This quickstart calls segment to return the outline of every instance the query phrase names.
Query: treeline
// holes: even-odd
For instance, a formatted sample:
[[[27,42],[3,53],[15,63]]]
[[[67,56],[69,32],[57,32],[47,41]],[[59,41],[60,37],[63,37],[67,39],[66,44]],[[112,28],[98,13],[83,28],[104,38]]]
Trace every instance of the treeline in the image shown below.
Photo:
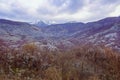
[[[120,80],[120,58],[119,53],[116,52],[111,49],[106,47],[94,46],[90,45],[82,46],[77,47],[68,51],[48,51],[47,49],[45,50],[40,50],[39,47],[33,44],[27,44],[17,49],[13,49],[2,47],[0,49],[0,80]]]

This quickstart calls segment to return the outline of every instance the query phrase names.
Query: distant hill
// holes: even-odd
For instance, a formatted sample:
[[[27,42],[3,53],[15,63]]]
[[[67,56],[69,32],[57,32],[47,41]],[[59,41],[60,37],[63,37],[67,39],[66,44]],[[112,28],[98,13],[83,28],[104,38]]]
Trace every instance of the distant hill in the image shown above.
[[[21,44],[28,41],[33,41],[43,37],[41,30],[37,27],[29,24],[25,22],[19,22],[13,21],[2,19],[0,19],[0,39],[6,42],[11,45],[14,44]]]
[[[7,41],[8,43],[12,43],[20,44],[17,42],[23,42],[27,41],[36,42],[45,41],[50,44],[56,46],[62,45],[68,47],[70,47],[78,45],[90,44],[99,45],[103,45],[112,47],[116,49],[120,49],[120,29],[120,17],[110,17],[98,21],[86,23],[78,22],[70,22],[62,24],[56,24],[48,25],[43,22],[38,23],[38,25],[32,25],[28,23],[24,22],[20,22],[12,21],[8,20],[0,19],[0,40]]]

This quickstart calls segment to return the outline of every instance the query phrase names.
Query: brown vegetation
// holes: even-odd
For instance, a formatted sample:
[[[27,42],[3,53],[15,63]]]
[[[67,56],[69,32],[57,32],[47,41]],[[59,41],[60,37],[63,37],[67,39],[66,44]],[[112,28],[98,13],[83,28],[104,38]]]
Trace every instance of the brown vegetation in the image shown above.
[[[17,50],[17,49],[4,48],[0,48],[0,80],[120,80],[120,57],[118,53],[109,48],[96,46],[86,46],[78,47],[69,51],[60,52],[56,51],[57,52],[44,51],[40,51],[38,47],[33,44],[27,44],[29,45],[25,45]]]

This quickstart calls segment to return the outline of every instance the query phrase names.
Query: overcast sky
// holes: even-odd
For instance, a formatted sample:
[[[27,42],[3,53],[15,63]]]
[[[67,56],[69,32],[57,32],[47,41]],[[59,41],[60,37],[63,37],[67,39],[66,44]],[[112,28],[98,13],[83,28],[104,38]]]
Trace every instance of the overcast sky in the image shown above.
[[[52,23],[56,22],[58,23],[72,21],[88,22],[98,20],[107,17],[116,16],[120,16],[120,0],[0,0],[0,18],[4,18],[7,19],[23,21],[32,22],[40,20],[54,22]]]

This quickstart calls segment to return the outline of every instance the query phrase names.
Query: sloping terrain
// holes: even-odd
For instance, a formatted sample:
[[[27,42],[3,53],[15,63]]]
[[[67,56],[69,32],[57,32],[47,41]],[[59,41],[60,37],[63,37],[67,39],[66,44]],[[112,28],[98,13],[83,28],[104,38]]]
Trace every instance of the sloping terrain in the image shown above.
[[[112,18],[107,18],[99,21],[87,23],[74,23],[56,24],[42,27],[29,24],[28,23],[12,21],[8,20],[0,20],[0,80],[120,80],[120,53],[114,50],[113,49],[120,50],[120,40],[119,42],[120,36],[120,17],[114,17]],[[111,48],[108,47],[112,47],[112,50]]]
[[[1,44],[5,43],[10,45],[14,45],[14,46],[22,44],[28,42],[35,42],[39,44],[40,43],[45,45],[49,45],[49,47],[51,46],[59,48],[70,48],[77,45],[93,44],[96,45],[103,45],[111,47],[116,49],[120,49],[120,45],[119,47],[120,41],[119,42],[120,36],[120,17],[110,17],[94,22],[85,23],[77,22],[70,23],[58,24],[54,24],[46,26],[42,26],[34,25],[24,22],[20,22],[12,21],[8,20],[0,19],[0,40],[2,41]]]
[[[109,17],[111,18],[106,18],[95,22],[91,22],[84,24],[86,23],[70,23],[60,24],[52,25],[48,26],[43,29],[46,34],[49,33],[47,34],[53,35],[50,37],[57,37],[60,41],[58,42],[63,42],[63,44],[66,43],[66,45],[77,45],[77,44],[79,45],[84,44],[82,45],[86,44],[103,45],[107,46],[117,49],[119,49],[120,48],[119,44],[120,44],[119,38],[120,40],[119,34],[120,36],[120,17]],[[67,44],[68,43],[70,44]]]
[[[7,20],[1,19],[0,22],[0,40],[2,40],[8,44],[11,45],[17,44],[15,45],[20,44],[21,44],[28,41],[33,41],[43,38],[43,37],[42,33],[40,29],[34,26],[24,22],[19,22]]]

